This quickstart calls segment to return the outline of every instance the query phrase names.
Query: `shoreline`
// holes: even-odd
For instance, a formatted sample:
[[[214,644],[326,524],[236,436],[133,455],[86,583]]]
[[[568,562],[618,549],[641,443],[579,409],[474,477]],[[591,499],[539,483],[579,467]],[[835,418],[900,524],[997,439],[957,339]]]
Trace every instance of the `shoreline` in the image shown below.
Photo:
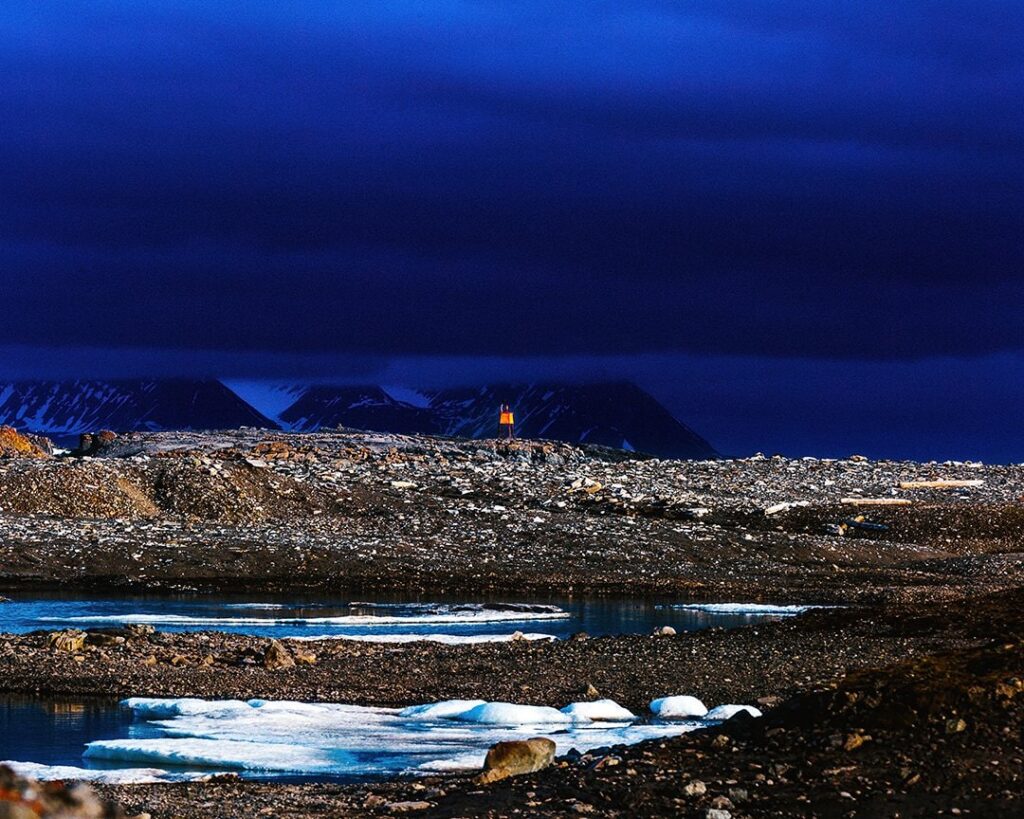
[[[125,690],[102,686],[147,652],[262,649],[269,640],[221,633],[149,634],[125,642],[126,663],[108,658],[114,676],[103,678],[101,657],[77,663],[42,645],[43,636],[0,637],[0,645],[14,643],[11,654],[0,648],[0,668],[10,672],[12,653],[20,669],[44,669],[46,675],[23,678],[32,689],[145,694],[138,681],[185,696],[289,698],[396,707],[439,699],[473,697],[557,706],[584,698],[583,683],[636,711],[653,694],[692,693],[709,702],[753,702],[766,711],[763,720],[734,720],[680,737],[594,751],[580,759],[562,757],[550,769],[481,788],[464,774],[381,781],[295,783],[216,777],[210,781],[148,785],[99,785],[96,790],[133,811],[145,811],[158,818],[196,814],[233,819],[289,805],[290,815],[388,815],[407,810],[422,816],[508,816],[527,807],[537,816],[575,815],[577,802],[596,815],[705,815],[715,799],[728,798],[741,815],[768,816],[787,806],[787,815],[839,815],[846,799],[839,791],[854,793],[853,815],[871,816],[891,814],[895,798],[902,816],[926,816],[955,805],[981,815],[1012,816],[1019,806],[1011,782],[1024,781],[1024,768],[1012,725],[1024,727],[1024,695],[1013,697],[1024,666],[1018,614],[1024,604],[1024,590],[933,604],[913,603],[848,610],[813,611],[784,621],[669,636],[606,637],[544,645],[518,643],[474,646],[332,646],[303,642],[301,646],[327,652],[313,664],[287,669],[177,667],[163,660],[125,681]],[[979,760],[994,760],[993,781],[972,773]],[[706,790],[683,795],[684,784],[700,779]],[[333,680],[330,688],[316,684],[318,674]],[[0,675],[10,691],[11,672]],[[968,729],[950,728],[960,718]]]
[[[709,703],[758,702],[766,713],[758,728],[732,721],[717,729],[558,762],[548,770],[482,788],[463,776],[353,785],[258,783],[234,780],[99,788],[129,809],[162,817],[204,815],[234,819],[259,813],[456,816],[677,815],[707,818],[709,809],[741,816],[931,815],[955,806],[982,815],[1019,815],[1024,759],[1015,743],[1024,722],[1024,659],[1018,613],[1024,609],[1024,466],[768,458],[688,462],[629,459],[547,442],[476,442],[344,432],[303,435],[243,430],[220,433],[151,433],[126,435],[108,457],[0,461],[0,593],[23,595],[255,596],[384,594],[431,600],[572,598],[841,605],[776,622],[659,636],[635,635],[461,645],[282,640],[294,666],[266,668],[270,639],[227,633],[97,629],[64,652],[49,644],[48,634],[0,635],[0,693],[42,696],[257,698],[395,706],[468,698],[558,707],[599,694],[637,712],[655,697],[690,693]],[[935,480],[970,484],[952,491],[934,487]]]
[[[693,693],[714,702],[738,702],[788,694],[811,683],[826,684],[851,668],[878,666],[904,657],[973,643],[980,639],[977,624],[969,618],[970,599],[946,604],[949,613],[937,618],[938,607],[924,604],[816,610],[782,620],[728,628],[716,627],[669,636],[629,635],[454,645],[421,641],[399,644],[341,640],[280,639],[290,652],[315,655],[315,661],[277,670],[263,668],[263,656],[272,639],[215,631],[145,633],[146,629],[118,628],[91,629],[98,642],[67,653],[48,645],[47,633],[0,635],[0,693],[69,696],[88,694],[116,698],[134,696],[286,699],[399,707],[442,699],[473,698],[559,706],[580,698],[589,686],[629,708],[643,708],[651,699],[671,693]]]

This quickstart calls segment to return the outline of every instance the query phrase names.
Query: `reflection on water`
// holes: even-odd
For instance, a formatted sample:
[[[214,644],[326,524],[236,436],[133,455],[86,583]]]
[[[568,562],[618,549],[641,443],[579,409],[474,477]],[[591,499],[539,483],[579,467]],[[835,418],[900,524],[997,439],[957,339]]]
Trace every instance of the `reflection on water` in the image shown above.
[[[115,700],[99,699],[86,701],[57,699],[43,701],[32,697],[0,695],[0,758],[46,761],[49,765],[82,765],[82,754],[87,743],[96,739],[122,737],[132,724],[131,715],[120,709]]]

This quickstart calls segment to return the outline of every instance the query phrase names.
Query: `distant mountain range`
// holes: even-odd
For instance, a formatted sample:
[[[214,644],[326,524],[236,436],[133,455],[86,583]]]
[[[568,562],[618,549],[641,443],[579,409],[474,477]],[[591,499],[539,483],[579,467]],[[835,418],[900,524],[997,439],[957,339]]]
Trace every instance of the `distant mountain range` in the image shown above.
[[[497,416],[500,404],[509,403],[516,413],[517,436],[596,444],[676,458],[709,458],[717,455],[709,443],[671,415],[656,399],[632,383],[498,385],[422,391],[376,386],[339,386],[207,380],[161,379],[97,381],[28,381],[0,384],[0,422],[23,430],[60,437],[98,430],[224,429],[251,426],[298,431],[343,427],[410,434],[419,433],[485,439],[499,435]]]
[[[119,431],[177,429],[220,429],[244,426],[276,426],[271,421],[218,380],[157,379],[153,380],[136,380],[26,381],[0,384],[0,424],[8,424],[16,428],[49,435],[65,435],[104,429]]]

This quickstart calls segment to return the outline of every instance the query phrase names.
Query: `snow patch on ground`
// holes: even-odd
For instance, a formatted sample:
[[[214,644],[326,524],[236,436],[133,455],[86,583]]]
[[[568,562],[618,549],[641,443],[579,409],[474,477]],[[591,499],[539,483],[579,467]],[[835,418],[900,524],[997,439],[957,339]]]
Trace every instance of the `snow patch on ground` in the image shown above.
[[[566,706],[560,711],[577,721],[609,721],[622,722],[635,720],[637,716],[611,699],[600,699],[595,701],[577,702]]]
[[[669,719],[692,718],[703,718],[708,712],[707,707],[696,697],[685,695],[676,695],[653,700],[649,705],[651,712],[660,718]]]

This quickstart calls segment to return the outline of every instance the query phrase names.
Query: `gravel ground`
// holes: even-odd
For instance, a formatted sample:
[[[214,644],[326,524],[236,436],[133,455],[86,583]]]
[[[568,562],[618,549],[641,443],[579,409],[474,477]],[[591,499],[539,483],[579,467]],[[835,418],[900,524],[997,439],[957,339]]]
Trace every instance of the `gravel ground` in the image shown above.
[[[48,634],[0,636],[0,691],[14,693],[44,692],[51,695],[164,696],[285,699],[396,706],[453,698],[501,700],[558,707],[582,698],[589,685],[629,708],[644,710],[651,699],[673,693],[692,693],[709,703],[752,701],[829,681],[850,668],[872,667],[949,646],[970,644],[979,637],[971,624],[929,619],[917,607],[812,612],[796,618],[735,629],[714,629],[671,636],[621,636],[546,642],[525,641],[457,646],[413,642],[401,646],[343,641],[282,641],[290,653],[315,656],[315,662],[298,662],[293,668],[266,669],[263,659],[271,640],[217,632],[140,634],[133,628],[90,632],[84,646],[69,652],[51,646]]]
[[[938,597],[1016,587],[1024,582],[1024,557],[1019,533],[1024,525],[1024,466],[766,458],[694,462],[630,458],[625,453],[542,442],[485,442],[363,433],[284,434],[245,430],[227,433],[158,433],[125,435],[107,449],[108,457],[0,460],[0,589],[293,591],[375,590],[664,594],[682,598],[846,602]],[[908,482],[936,478],[981,483],[954,489],[900,488]],[[904,500],[904,506],[857,505],[843,500]]]
[[[470,696],[561,706],[593,688],[633,709],[664,693],[694,693],[709,702],[761,700],[769,711],[761,721],[561,761],[546,771],[482,788],[463,778],[351,785],[284,785],[223,780],[179,785],[106,787],[102,793],[156,817],[285,815],[566,816],[929,816],[956,810],[987,816],[1020,816],[1023,663],[1018,620],[1024,597],[1024,466],[766,458],[696,462],[664,461],[546,442],[479,442],[347,432],[294,435],[244,430],[225,433],[159,433],[122,436],[90,458],[0,458],[0,589],[269,592],[405,590],[433,593],[613,593],[691,599],[842,602],[855,607],[815,612],[784,622],[666,637],[627,636],[542,643],[386,646],[332,641],[285,643],[295,668],[264,668],[268,640],[215,633],[182,635],[125,630],[71,636],[61,651],[44,635],[0,635],[0,690],[13,693],[265,697],[396,705]],[[937,480],[961,482],[956,487],[913,485]]]

